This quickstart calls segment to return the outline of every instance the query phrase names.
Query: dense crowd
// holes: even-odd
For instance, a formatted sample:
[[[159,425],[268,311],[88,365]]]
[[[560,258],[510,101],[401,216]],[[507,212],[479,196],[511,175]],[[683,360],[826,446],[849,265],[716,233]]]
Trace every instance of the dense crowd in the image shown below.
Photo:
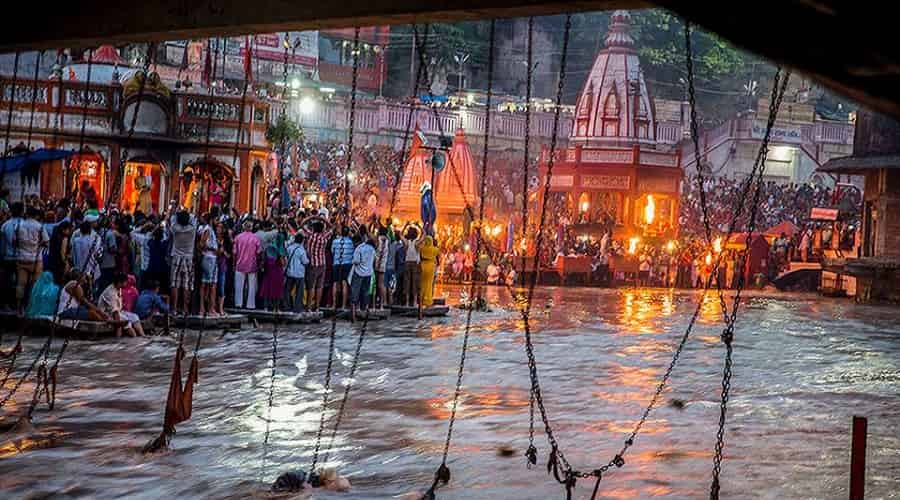
[[[763,230],[786,221],[800,227],[806,226],[809,222],[811,209],[815,207],[830,207],[836,202],[834,190],[827,187],[804,184],[780,184],[772,181],[763,183],[759,199],[759,207],[756,225],[757,229]],[[711,228],[716,232],[723,233],[727,231],[729,223],[740,198],[744,183],[725,177],[706,178],[704,185]],[[680,216],[679,220],[681,233],[690,236],[699,236],[704,234],[703,219],[700,196],[700,187],[695,177],[686,177],[683,183]],[[848,188],[840,193],[840,201],[845,209],[845,222],[851,225],[859,223],[860,191]],[[745,231],[748,223],[747,209],[745,215],[739,219],[735,231]],[[751,205],[752,196],[748,196],[744,206],[748,209]]]
[[[171,204],[164,215],[107,211],[72,206],[65,200],[54,202],[30,198],[27,204],[13,203],[0,210],[0,249],[4,282],[16,285],[3,291],[2,305],[28,316],[56,316],[65,319],[117,322],[124,333],[141,336],[141,320],[156,314],[197,314],[214,317],[225,314],[226,303],[238,309],[263,308],[274,311],[315,311],[326,305],[350,309],[354,317],[357,309],[398,305],[426,307],[432,305],[438,252],[434,238],[411,223],[399,228],[376,217],[355,220],[312,201],[298,208],[274,211],[264,218],[222,213],[214,206],[209,213],[192,214]]]

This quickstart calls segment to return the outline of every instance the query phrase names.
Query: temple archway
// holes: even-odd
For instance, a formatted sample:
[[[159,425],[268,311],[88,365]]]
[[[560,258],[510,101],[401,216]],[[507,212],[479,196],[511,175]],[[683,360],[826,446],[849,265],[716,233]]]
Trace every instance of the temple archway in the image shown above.
[[[190,212],[197,214],[208,212],[214,206],[219,207],[224,213],[231,198],[235,173],[229,165],[213,159],[206,159],[190,163],[182,168],[180,178],[180,195],[181,205]]]
[[[260,215],[265,212],[266,198],[266,188],[265,173],[262,164],[258,161],[256,161],[251,172],[250,197],[250,212],[256,215]]]
[[[128,160],[125,165],[124,175],[119,206],[128,211],[141,210],[144,214],[160,213],[161,206],[160,202],[166,191],[167,185],[164,166],[162,162],[152,157],[138,157]]]
[[[69,164],[69,190],[78,205],[91,209],[99,209],[103,208],[105,201],[107,165],[102,156],[95,152],[86,149],[80,154],[74,155]]]

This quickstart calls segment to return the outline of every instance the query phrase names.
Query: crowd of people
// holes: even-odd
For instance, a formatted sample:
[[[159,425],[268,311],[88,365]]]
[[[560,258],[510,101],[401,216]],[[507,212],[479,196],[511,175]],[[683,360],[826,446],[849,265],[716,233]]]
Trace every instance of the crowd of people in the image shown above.
[[[800,227],[809,225],[811,209],[815,207],[829,207],[840,201],[847,217],[844,221],[849,225],[858,225],[861,202],[860,191],[855,189],[845,189],[840,191],[838,200],[834,189],[828,187],[794,183],[782,184],[771,181],[762,184],[759,200],[759,207],[756,224],[757,229],[765,229],[786,221]],[[724,177],[711,177],[705,179],[704,188],[711,228],[721,233],[727,231],[729,223],[740,198],[745,183],[735,179]],[[682,184],[681,207],[679,221],[681,234],[692,236],[701,236],[705,231],[701,206],[700,187],[695,177],[686,177]],[[745,231],[748,221],[746,213],[738,222],[735,231]],[[748,195],[744,206],[749,208],[752,196]]]
[[[216,205],[208,213],[192,214],[172,203],[164,214],[125,213],[114,210],[102,213],[86,206],[77,207],[65,200],[47,201],[31,198],[25,203],[13,203],[0,210],[0,249],[3,259],[1,279],[16,286],[3,291],[0,305],[29,316],[55,316],[76,320],[109,321],[121,326],[121,334],[142,335],[141,321],[155,314],[196,314],[213,317],[226,314],[225,307],[299,312],[316,311],[325,306],[350,309],[354,320],[358,309],[396,305],[415,307],[431,306],[439,251],[435,238],[413,224],[397,228],[391,220],[353,218],[340,209],[332,211],[314,201],[273,211],[263,218],[221,213]]]

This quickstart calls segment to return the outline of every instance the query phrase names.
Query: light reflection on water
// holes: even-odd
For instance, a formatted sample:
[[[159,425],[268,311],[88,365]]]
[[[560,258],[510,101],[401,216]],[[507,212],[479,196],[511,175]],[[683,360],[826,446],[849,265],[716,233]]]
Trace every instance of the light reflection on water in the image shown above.
[[[108,343],[72,343],[61,367],[56,412],[38,411],[33,434],[3,436],[0,445],[0,489],[5,497],[241,498],[266,496],[265,488],[283,470],[308,467],[318,423],[330,323],[280,330],[279,359],[269,445],[263,464],[263,439],[268,398],[271,327],[204,338],[193,419],[179,426],[172,452],[147,458],[137,451],[159,431],[175,340],[155,338]],[[751,296],[741,310],[736,338],[734,387],[723,480],[725,498],[833,498],[846,497],[850,416],[870,416],[868,498],[889,498],[900,489],[900,403],[900,311],[803,296]],[[545,400],[556,431],[570,461],[586,470],[605,463],[621,446],[663,374],[700,294],[651,290],[540,289],[537,294],[532,324]],[[455,310],[449,318],[420,323],[406,319],[371,325],[353,391],[330,461],[354,482],[354,493],[316,498],[388,498],[426,487],[439,460],[449,415],[465,313]],[[507,446],[519,453],[527,447],[529,386],[520,319],[504,290],[489,289],[494,312],[474,314],[469,356],[450,461],[453,480],[439,498],[560,498],[563,491],[538,467],[528,471],[521,456],[500,459],[496,450]],[[650,416],[621,470],[610,472],[601,485],[602,498],[700,498],[707,494],[717,413],[722,351],[719,335],[722,311],[712,292],[704,299],[697,325],[658,409]],[[340,323],[329,423],[333,421],[360,327]],[[537,422],[539,461],[545,461],[548,447]],[[38,349],[39,341],[28,341],[24,360]],[[591,484],[579,483],[578,498],[589,496]],[[675,399],[687,402],[682,409],[670,404]]]

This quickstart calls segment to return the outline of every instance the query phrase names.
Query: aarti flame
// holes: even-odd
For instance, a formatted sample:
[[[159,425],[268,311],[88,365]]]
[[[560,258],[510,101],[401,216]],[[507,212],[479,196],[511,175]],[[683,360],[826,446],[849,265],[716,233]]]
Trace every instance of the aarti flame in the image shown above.
[[[655,217],[655,203],[653,195],[648,195],[646,204],[644,210],[644,216],[646,224],[649,225],[653,224]]]
[[[630,254],[635,254],[637,250],[637,246],[641,238],[637,237],[633,237],[629,239],[629,243],[628,252]]]
[[[722,252],[722,237],[720,236],[713,241],[713,248],[714,252],[718,254]]]

